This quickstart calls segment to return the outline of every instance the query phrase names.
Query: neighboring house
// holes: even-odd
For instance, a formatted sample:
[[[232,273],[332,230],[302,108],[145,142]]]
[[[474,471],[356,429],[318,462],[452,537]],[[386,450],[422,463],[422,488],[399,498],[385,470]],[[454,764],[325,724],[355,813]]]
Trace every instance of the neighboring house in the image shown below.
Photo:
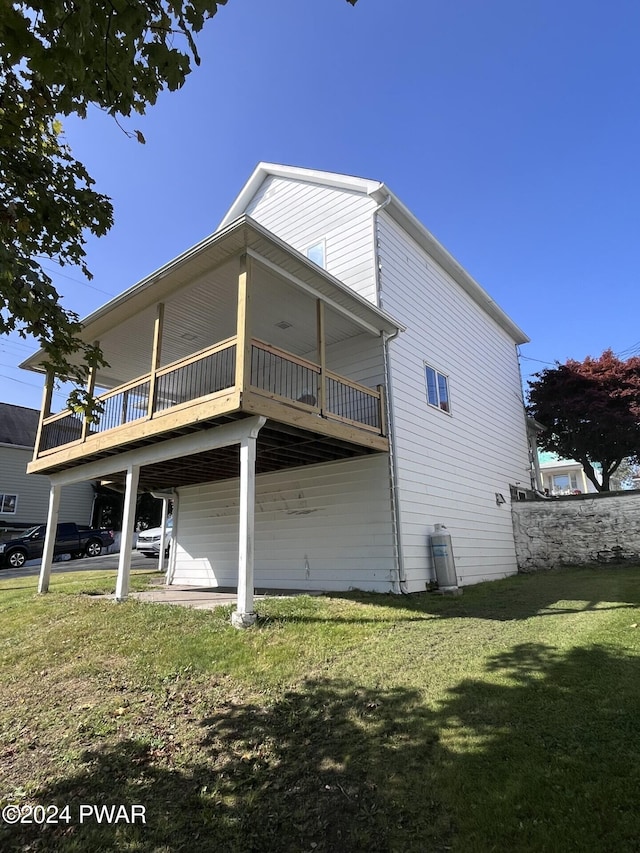
[[[510,485],[532,482],[516,346],[529,339],[383,183],[348,176],[260,163],[216,232],[85,319],[85,340],[100,342],[109,365],[91,378],[106,407],[97,425],[89,425],[72,413],[43,411],[42,437],[29,470],[48,473],[59,490],[84,478],[121,478],[126,484],[124,535],[133,531],[133,499],[139,487],[174,499],[174,527],[168,578],[184,585],[239,585],[238,619],[251,618],[253,583],[260,586],[337,590],[421,591],[434,576],[429,541],[435,524],[445,524],[451,536],[460,585],[513,574],[517,568],[509,505]],[[123,546],[116,595],[126,596],[128,564]],[[22,366],[39,370],[41,355],[37,353]],[[49,581],[45,566],[40,587]]]
[[[50,484],[47,477],[27,475],[26,469],[33,456],[40,412],[37,410],[0,402],[0,535],[45,522],[48,515]],[[71,521],[89,524],[91,519],[94,491],[91,483],[79,483],[65,490],[60,509],[60,521]]]
[[[574,460],[561,459],[555,454],[548,452],[539,452],[539,467],[542,479],[542,486],[551,496],[596,493],[597,489],[587,477],[581,464]]]

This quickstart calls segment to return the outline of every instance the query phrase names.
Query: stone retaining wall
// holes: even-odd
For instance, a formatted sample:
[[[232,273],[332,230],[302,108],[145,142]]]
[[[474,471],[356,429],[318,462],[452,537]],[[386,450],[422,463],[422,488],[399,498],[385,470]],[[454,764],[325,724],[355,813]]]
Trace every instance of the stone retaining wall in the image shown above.
[[[640,561],[640,490],[604,494],[572,496],[549,500],[512,502],[512,515],[519,571],[528,572],[568,565],[575,565],[604,562]]]

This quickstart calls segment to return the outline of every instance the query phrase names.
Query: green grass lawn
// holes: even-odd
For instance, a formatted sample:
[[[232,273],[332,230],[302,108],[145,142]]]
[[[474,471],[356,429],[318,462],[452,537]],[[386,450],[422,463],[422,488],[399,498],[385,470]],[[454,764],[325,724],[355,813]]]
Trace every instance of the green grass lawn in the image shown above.
[[[0,822],[0,851],[193,851],[230,852],[453,851],[638,851],[640,839],[640,567],[613,567],[552,572],[469,587],[461,598],[351,594],[269,601],[259,605],[259,625],[243,633],[229,626],[229,610],[199,611],[132,601],[117,605],[94,594],[114,590],[114,576],[95,572],[54,576],[49,596],[37,596],[34,579],[0,581],[0,805],[69,807],[69,822],[14,825]],[[144,805],[146,824],[79,822],[80,805]],[[151,573],[137,573],[133,584],[143,587]]]

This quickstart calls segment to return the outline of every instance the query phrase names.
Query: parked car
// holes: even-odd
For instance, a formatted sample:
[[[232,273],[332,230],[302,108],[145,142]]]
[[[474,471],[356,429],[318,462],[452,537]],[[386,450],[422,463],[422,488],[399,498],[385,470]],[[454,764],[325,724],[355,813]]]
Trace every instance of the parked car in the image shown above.
[[[146,557],[151,558],[155,557],[157,559],[159,556],[162,531],[162,527],[158,527],[139,532],[137,540],[137,550]],[[165,551],[165,558],[169,554],[173,523],[173,518],[168,518],[165,533],[167,543]]]
[[[114,542],[113,533],[107,529],[76,525],[75,523],[62,523],[57,525],[57,529],[53,555],[69,554],[73,557],[87,556],[92,557],[98,556]],[[20,568],[29,560],[41,557],[43,553],[46,530],[46,525],[38,525],[27,530],[23,536],[15,538],[0,544],[0,565],[13,568]]]

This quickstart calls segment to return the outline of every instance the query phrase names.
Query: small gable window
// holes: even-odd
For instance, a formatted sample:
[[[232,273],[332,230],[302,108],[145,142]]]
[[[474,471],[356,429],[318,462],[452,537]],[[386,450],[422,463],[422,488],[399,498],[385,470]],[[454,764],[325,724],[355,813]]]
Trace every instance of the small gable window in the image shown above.
[[[449,392],[448,377],[426,364],[425,365],[425,372],[427,401],[430,405],[450,414],[450,399]]]
[[[319,266],[325,269],[325,241],[323,240],[307,248],[305,253],[308,259]]]

